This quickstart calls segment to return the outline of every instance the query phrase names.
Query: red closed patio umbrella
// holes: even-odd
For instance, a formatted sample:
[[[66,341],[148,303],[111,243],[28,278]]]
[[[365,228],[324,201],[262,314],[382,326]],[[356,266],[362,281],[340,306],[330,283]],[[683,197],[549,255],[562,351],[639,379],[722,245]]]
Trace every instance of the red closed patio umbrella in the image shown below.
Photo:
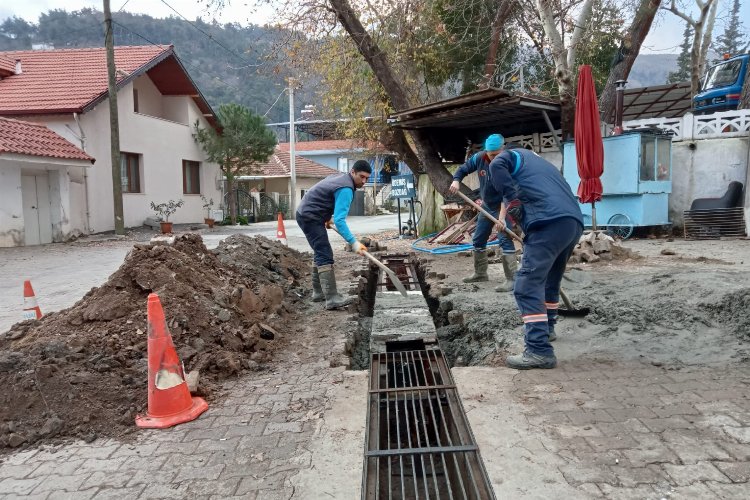
[[[592,203],[592,229],[596,232],[596,213],[595,202],[601,200],[603,189],[600,178],[603,172],[603,145],[600,124],[600,118],[596,94],[590,65],[581,65],[579,68],[574,135],[577,164],[580,181],[577,192],[580,203]]]

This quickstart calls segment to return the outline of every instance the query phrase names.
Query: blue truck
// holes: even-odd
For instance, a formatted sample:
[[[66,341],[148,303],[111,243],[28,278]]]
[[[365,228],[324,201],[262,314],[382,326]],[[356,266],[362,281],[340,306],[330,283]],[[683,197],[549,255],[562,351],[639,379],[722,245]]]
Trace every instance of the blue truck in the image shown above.
[[[696,114],[700,114],[721,111],[735,110],[738,106],[747,70],[747,66],[750,61],[750,53],[746,53],[727,58],[709,68],[702,80],[701,91],[693,97],[693,109]]]

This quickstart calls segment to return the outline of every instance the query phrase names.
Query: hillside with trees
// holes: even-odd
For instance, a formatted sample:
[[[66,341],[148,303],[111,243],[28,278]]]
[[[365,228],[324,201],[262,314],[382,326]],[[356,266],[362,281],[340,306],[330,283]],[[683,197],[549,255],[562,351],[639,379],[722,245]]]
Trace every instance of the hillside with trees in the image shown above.
[[[172,44],[190,75],[215,109],[223,104],[238,103],[262,115],[268,111],[267,118],[270,122],[288,121],[288,102],[283,92],[288,74],[276,48],[287,43],[289,34],[281,30],[251,25],[207,23],[199,19],[189,21],[175,17],[158,19],[145,15],[117,12],[113,14],[115,45]],[[36,23],[30,23],[20,18],[7,18],[0,25],[0,50],[27,50],[33,48],[63,48],[104,47],[103,13],[92,9],[83,9],[78,11],[51,10],[41,15]],[[298,112],[306,104],[314,104],[313,85],[307,85],[300,90],[296,101]]]

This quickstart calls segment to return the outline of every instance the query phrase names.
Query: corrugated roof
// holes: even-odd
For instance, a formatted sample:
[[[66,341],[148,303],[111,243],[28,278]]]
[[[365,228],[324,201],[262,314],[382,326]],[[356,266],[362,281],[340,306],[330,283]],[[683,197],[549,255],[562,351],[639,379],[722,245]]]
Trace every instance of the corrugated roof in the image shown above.
[[[692,109],[692,99],[690,82],[682,82],[678,83],[629,89],[625,89],[623,100],[623,121],[651,118],[671,118],[683,116]],[[609,116],[604,117],[604,120],[610,123],[614,121],[614,109]]]
[[[278,145],[276,151],[266,163],[259,165],[261,175],[271,177],[291,177],[290,159],[290,155],[288,151],[283,151]],[[295,168],[297,177],[323,178],[338,172],[337,170],[331,168],[295,154]]]
[[[95,161],[92,157],[65,139],[42,124],[35,123],[5,118],[0,118],[0,154],[7,153],[65,159]]]

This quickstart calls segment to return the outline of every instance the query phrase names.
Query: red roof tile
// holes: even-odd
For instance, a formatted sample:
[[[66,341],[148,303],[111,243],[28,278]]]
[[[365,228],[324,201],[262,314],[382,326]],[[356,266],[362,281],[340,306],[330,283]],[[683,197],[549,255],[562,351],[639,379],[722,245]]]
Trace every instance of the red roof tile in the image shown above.
[[[7,118],[0,118],[0,154],[9,153],[56,158],[95,161],[92,157],[65,139],[42,124],[16,120]]]
[[[277,146],[276,151],[266,163],[260,165],[261,175],[271,177],[289,177],[291,172],[290,167],[290,156],[288,151],[283,151]],[[297,177],[302,177],[323,178],[338,172],[337,170],[331,168],[300,156],[296,155],[295,168]]]
[[[16,64],[14,60],[8,57],[0,55],[0,77],[4,77],[15,74],[15,68]]]
[[[72,112],[81,112],[85,106],[107,92],[106,52],[104,48],[86,48],[84,49],[62,49],[0,52],[0,57],[12,60],[15,68],[15,60],[20,59],[22,72],[0,80],[0,115]],[[115,63],[118,71],[117,78],[121,80],[161,55],[172,50],[171,46],[120,46],[115,48]]]
[[[343,140],[331,140],[307,141],[295,142],[295,151],[329,151],[333,150],[340,151],[365,150],[383,153],[387,151],[381,143],[373,141],[364,141],[352,139],[345,139]],[[289,143],[285,142],[278,145],[283,151],[289,151]]]

